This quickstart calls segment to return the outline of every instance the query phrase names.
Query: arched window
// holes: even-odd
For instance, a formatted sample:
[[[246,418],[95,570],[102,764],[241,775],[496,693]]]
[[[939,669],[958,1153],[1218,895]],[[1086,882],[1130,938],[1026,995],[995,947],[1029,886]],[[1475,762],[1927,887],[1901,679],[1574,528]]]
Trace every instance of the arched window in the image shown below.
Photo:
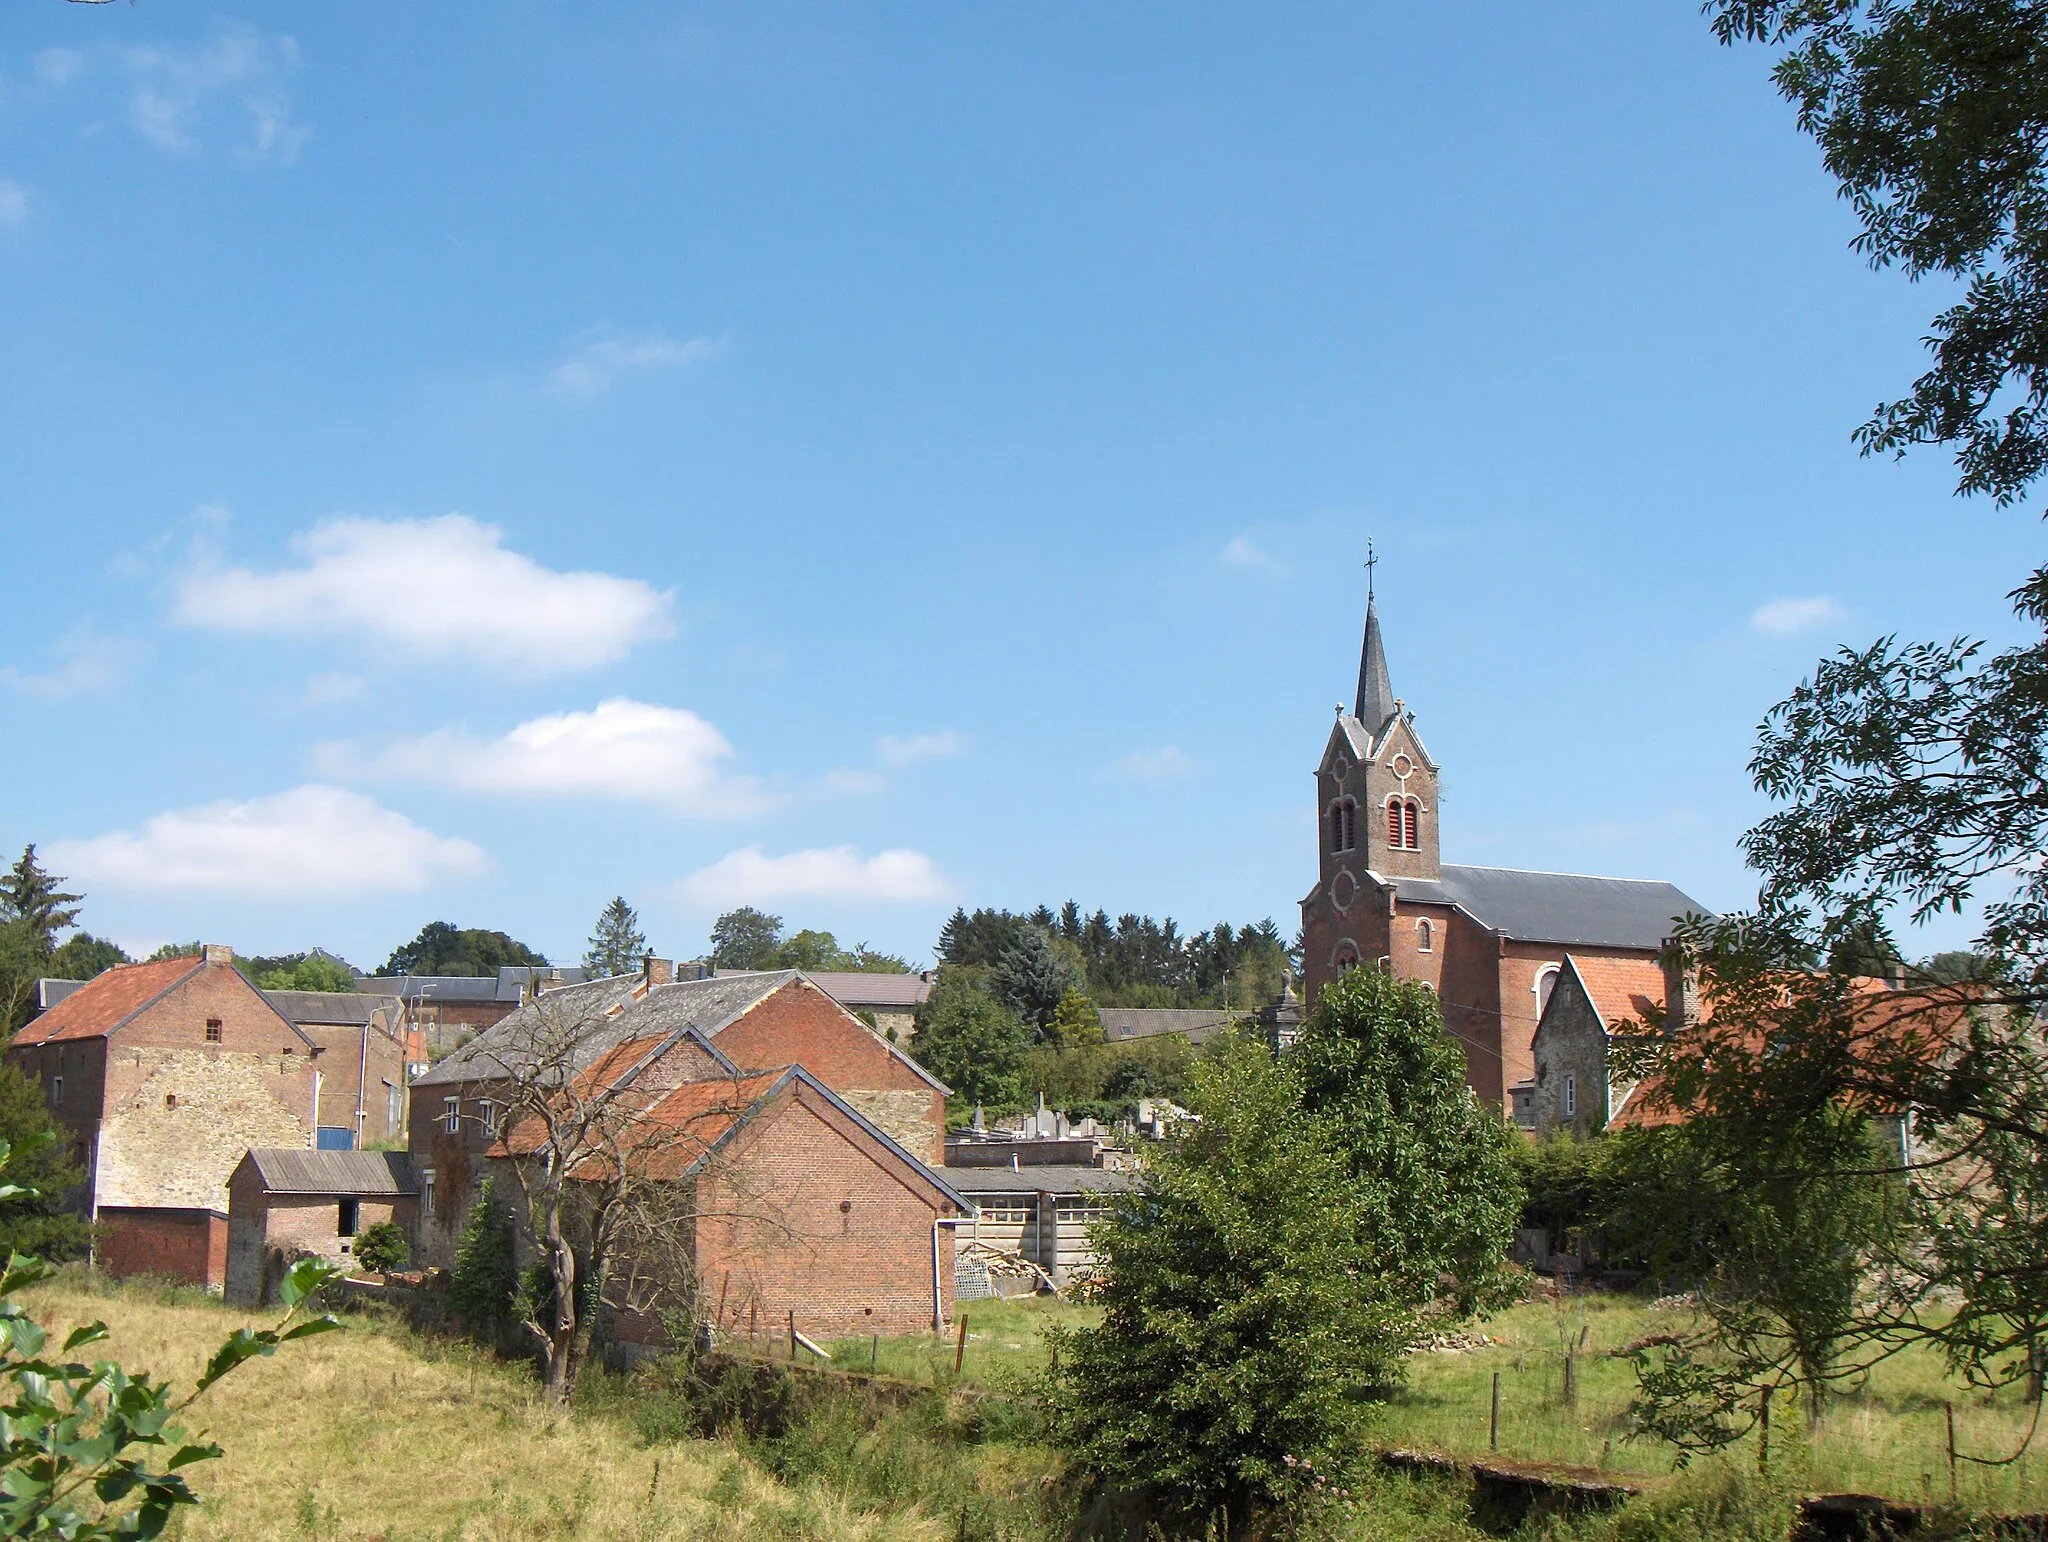
[[[1403,801],[1403,843],[1406,849],[1415,850],[1419,849],[1419,805],[1415,799],[1410,798]]]
[[[1425,917],[1417,922],[1418,950],[1422,952],[1433,952],[1433,923]]]
[[[1332,955],[1332,966],[1336,971],[1341,972],[1356,966],[1359,960],[1359,955],[1355,945],[1347,940],[1338,944]]]
[[[1356,848],[1356,802],[1349,798],[1344,798],[1332,805],[1329,813],[1331,851],[1342,853]]]
[[[1537,1015],[1541,1017],[1547,1006],[1559,974],[1558,966],[1552,965],[1544,968],[1537,976],[1532,987],[1535,994]]]
[[[1404,822],[1402,804],[1400,799],[1390,799],[1387,805],[1388,827],[1388,844],[1391,849],[1403,849],[1405,844],[1404,839]]]

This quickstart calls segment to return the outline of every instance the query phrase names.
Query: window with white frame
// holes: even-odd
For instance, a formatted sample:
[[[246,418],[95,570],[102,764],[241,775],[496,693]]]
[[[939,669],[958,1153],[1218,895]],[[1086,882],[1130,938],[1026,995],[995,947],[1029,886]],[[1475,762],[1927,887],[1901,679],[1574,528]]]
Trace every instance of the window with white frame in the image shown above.
[[[502,1107],[497,1103],[487,1099],[480,1101],[479,1108],[483,1132],[486,1138],[495,1138],[499,1132],[502,1115]]]
[[[1553,965],[1546,967],[1539,972],[1532,986],[1536,1001],[1536,1012],[1539,1019],[1546,1009],[1560,972],[1558,966]]]
[[[443,1109],[441,1122],[444,1132],[452,1135],[460,1132],[460,1098],[456,1096],[443,1098]]]
[[[1419,920],[1417,924],[1418,951],[1425,952],[1433,952],[1433,922],[1429,919],[1425,918]]]
[[[998,1195],[978,1200],[978,1221],[1001,1225],[1027,1225],[1033,1217],[1034,1201],[1030,1196],[1016,1196]]]
[[[1568,1118],[1575,1117],[1577,1112],[1576,1083],[1575,1075],[1567,1074],[1563,1081],[1562,1093],[1563,1115]]]

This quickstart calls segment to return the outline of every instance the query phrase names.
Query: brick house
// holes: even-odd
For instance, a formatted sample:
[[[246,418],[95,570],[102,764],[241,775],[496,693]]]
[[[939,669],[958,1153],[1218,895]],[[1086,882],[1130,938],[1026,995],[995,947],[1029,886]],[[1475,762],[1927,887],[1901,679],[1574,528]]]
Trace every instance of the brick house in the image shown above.
[[[665,1045],[660,1058],[675,1081],[798,1065],[921,1162],[942,1166],[946,1087],[799,971],[746,973],[676,981],[670,963],[650,957],[640,973],[579,983],[543,993],[413,1081],[409,1145],[422,1190],[414,1256],[422,1263],[447,1267],[480,1183],[483,1155],[500,1136],[501,1113],[492,1091],[549,1022],[573,1027],[578,1071],[629,1040]]]
[[[677,1185],[674,1235],[682,1252],[652,1267],[679,1270],[697,1293],[673,1289],[664,1306],[687,1306],[728,1334],[786,1332],[790,1325],[815,1339],[935,1329],[951,1318],[954,1284],[954,1227],[971,1207],[947,1181],[801,1065],[743,1073],[714,1067],[701,1040],[686,1036],[625,1040],[579,1076],[579,1097],[610,1094],[630,1106],[632,1144],[624,1164],[639,1177]],[[608,1335],[631,1354],[664,1345],[663,1313],[650,1304],[618,1314]],[[485,1154],[492,1170],[527,1159],[541,1142],[536,1119],[513,1128]],[[570,1174],[602,1181],[604,1164],[591,1160]],[[517,1207],[519,1185],[500,1185]]]
[[[228,1179],[229,1209],[225,1297],[235,1305],[268,1305],[278,1282],[294,1260],[311,1256],[347,1269],[355,1237],[374,1223],[389,1221],[410,1232],[415,1219],[417,1188],[408,1155],[392,1152],[261,1148],[248,1151]]]
[[[1320,876],[1302,903],[1305,995],[1312,1004],[1323,985],[1347,968],[1368,964],[1423,983],[1441,999],[1446,1030],[1458,1039],[1466,1055],[1469,1084],[1482,1099],[1508,1111],[1514,1088],[1533,1077],[1535,1031],[1569,953],[1582,963],[1653,964],[1675,918],[1703,909],[1671,883],[1447,864],[1440,860],[1438,766],[1427,750],[1403,701],[1392,694],[1377,610],[1369,597],[1356,699],[1350,714],[1340,708],[1315,775]]]
[[[82,1199],[88,1214],[106,1229],[97,1247],[98,1264],[113,1274],[156,1272],[219,1289],[226,1273],[228,1177],[250,1147],[312,1147],[332,1112],[343,1121],[331,1127],[346,1132],[364,1081],[401,1073],[397,1043],[382,1034],[359,1036],[340,1054],[291,1021],[234,967],[231,949],[209,944],[200,956],[117,967],[84,984],[23,1027],[8,1048],[9,1061],[41,1086],[54,1118],[72,1141],[72,1156],[87,1176]]]

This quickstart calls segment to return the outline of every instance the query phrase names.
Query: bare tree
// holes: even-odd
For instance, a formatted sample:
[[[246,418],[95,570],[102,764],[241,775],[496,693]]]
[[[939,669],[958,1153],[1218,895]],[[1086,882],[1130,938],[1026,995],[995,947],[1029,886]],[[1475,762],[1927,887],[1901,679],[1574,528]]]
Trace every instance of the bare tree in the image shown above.
[[[773,1090],[778,1073],[743,1073],[693,1030],[634,1034],[609,1001],[557,1001],[543,995],[506,1020],[478,1064],[485,1132],[500,1137],[489,1153],[515,1180],[517,1225],[549,1275],[550,1292],[523,1291],[517,1308],[540,1353],[544,1385],[551,1402],[566,1402],[588,1358],[602,1314],[636,1314],[672,1323],[695,1320],[699,1292],[694,1260],[696,1228],[707,1219],[736,1217],[781,1226],[773,1197],[723,1155],[744,1115]],[[699,1202],[715,1195],[715,1214]]]

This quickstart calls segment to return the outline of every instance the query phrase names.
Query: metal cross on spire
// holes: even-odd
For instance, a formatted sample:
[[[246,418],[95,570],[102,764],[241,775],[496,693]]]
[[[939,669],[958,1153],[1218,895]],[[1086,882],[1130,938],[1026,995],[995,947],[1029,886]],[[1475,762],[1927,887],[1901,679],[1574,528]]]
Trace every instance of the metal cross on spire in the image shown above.
[[[1368,575],[1368,598],[1370,606],[1373,599],[1373,571],[1376,565],[1372,539],[1368,537],[1368,555],[1364,565]]]

